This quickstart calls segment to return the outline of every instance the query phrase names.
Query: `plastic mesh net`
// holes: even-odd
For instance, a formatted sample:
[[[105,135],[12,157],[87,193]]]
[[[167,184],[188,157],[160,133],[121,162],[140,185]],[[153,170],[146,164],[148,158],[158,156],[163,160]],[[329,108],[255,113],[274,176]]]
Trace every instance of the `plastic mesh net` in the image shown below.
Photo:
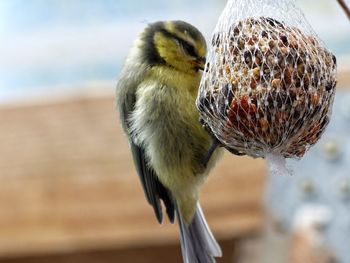
[[[233,149],[254,157],[263,157],[270,153],[277,153],[287,157],[300,157],[304,155],[305,151],[319,139],[329,121],[336,85],[336,58],[327,50],[306,21],[302,13],[295,5],[293,0],[286,1],[264,0],[257,1],[249,0],[229,0],[219,20],[213,35],[206,66],[202,79],[197,104],[202,122],[211,133],[228,149]]]

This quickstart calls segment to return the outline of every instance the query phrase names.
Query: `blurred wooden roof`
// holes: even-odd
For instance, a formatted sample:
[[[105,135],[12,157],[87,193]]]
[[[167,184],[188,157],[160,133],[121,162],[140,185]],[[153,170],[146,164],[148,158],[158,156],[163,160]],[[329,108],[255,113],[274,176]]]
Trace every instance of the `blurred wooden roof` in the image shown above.
[[[23,254],[54,253],[101,247],[109,247],[118,248],[141,245],[145,242],[155,244],[177,242],[177,227],[166,222],[162,226],[158,225],[151,208],[146,202],[139,182],[133,166],[126,139],[122,134],[115,111],[114,99],[110,97],[99,98],[77,98],[54,103],[11,107],[7,106],[0,109],[0,181],[0,257]],[[262,160],[255,160],[244,157],[237,157],[227,154],[212,173],[201,194],[201,202],[209,224],[218,238],[240,237],[252,233],[258,229],[262,221],[262,201],[264,177],[264,165]]]

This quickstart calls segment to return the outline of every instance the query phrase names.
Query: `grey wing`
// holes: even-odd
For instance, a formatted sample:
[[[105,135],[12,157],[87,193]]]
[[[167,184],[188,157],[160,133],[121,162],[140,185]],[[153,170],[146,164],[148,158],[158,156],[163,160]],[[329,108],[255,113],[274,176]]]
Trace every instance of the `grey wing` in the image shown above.
[[[144,191],[146,198],[148,202],[153,208],[157,219],[160,224],[163,218],[162,209],[160,199],[162,199],[165,206],[170,221],[174,223],[175,210],[175,206],[173,200],[169,191],[162,185],[153,169],[147,165],[147,161],[145,151],[145,149],[141,146],[136,145],[133,141],[131,136],[129,132],[130,130],[128,121],[130,114],[133,110],[136,102],[135,88],[134,91],[131,90],[125,94],[123,94],[123,98],[118,98],[118,105],[120,113],[120,119],[124,128],[124,129],[128,136],[133,159],[134,163]]]

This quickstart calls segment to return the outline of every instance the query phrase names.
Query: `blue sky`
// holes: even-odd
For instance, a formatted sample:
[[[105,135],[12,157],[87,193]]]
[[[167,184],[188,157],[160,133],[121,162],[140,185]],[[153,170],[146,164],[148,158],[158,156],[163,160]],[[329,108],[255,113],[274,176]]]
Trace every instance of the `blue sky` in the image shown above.
[[[136,36],[148,22],[159,20],[181,19],[196,25],[208,39],[226,2],[226,0],[182,0],[172,1],[150,0],[145,1],[97,0],[0,0],[0,102],[10,99],[34,96],[39,93],[82,90],[93,83],[98,88],[113,89],[117,75],[128,50]],[[339,56],[345,57],[350,54],[350,25],[333,0],[319,0],[320,4],[316,7],[306,0],[299,0],[301,5],[313,27],[330,48]]]

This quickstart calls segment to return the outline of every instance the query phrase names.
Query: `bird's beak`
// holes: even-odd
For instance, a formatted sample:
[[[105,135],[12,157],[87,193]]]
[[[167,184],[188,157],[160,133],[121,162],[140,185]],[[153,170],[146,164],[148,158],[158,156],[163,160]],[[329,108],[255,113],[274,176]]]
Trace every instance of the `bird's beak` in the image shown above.
[[[199,57],[201,58],[197,58],[194,62],[195,67],[197,70],[201,70],[203,71],[205,67],[206,58],[204,57]]]

